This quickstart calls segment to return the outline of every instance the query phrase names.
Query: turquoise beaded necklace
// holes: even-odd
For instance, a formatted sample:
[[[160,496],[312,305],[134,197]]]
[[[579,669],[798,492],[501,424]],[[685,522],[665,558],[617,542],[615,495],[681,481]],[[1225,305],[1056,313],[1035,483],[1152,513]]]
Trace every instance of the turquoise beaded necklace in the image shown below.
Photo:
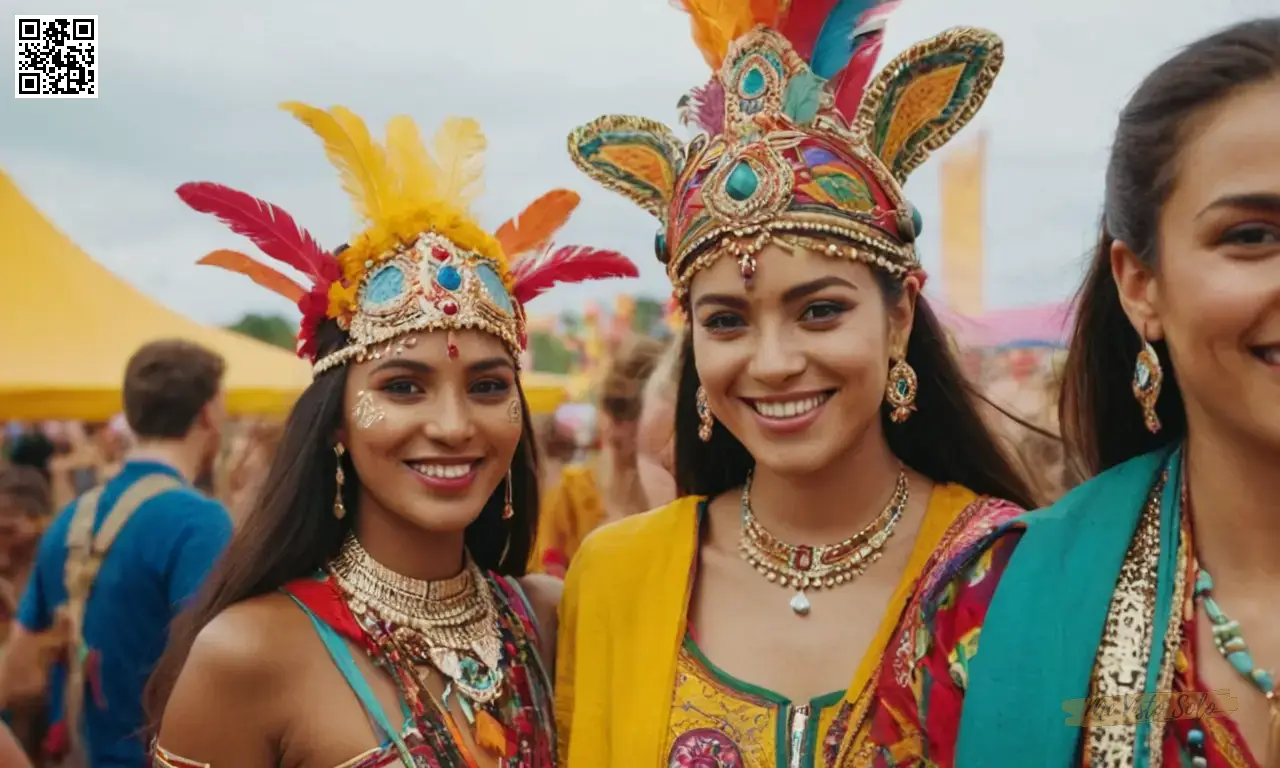
[[[1201,600],[1207,615],[1210,620],[1216,648],[1239,674],[1244,677],[1270,698],[1275,694],[1275,675],[1270,671],[1257,666],[1240,631],[1239,624],[1225,615],[1212,596],[1213,579],[1203,566],[1199,566],[1195,586],[1195,596]]]
[[[1280,747],[1276,740],[1280,737],[1274,732],[1280,719],[1280,694],[1277,690],[1275,673],[1257,666],[1243,637],[1238,622],[1229,618],[1221,609],[1212,595],[1213,581],[1211,576],[1201,565],[1197,564],[1197,575],[1193,595],[1200,600],[1211,623],[1215,646],[1219,652],[1241,676],[1259,689],[1266,697],[1270,706],[1273,731],[1268,751],[1272,756],[1265,765],[1273,764],[1275,750]],[[1197,767],[1208,765],[1202,753],[1205,734],[1198,729],[1193,729],[1189,734],[1189,744],[1192,750],[1192,765]]]

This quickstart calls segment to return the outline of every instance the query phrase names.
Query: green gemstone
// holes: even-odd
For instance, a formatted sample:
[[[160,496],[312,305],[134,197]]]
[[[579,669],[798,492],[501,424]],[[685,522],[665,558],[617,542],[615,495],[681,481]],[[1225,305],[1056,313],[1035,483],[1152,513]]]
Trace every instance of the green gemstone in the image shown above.
[[[729,174],[725,186],[727,194],[735,201],[741,202],[750,198],[759,189],[759,177],[753,168],[745,161],[739,161]]]
[[[905,379],[899,379],[896,383],[896,389],[899,395],[905,398],[909,393],[909,382]]]
[[[752,68],[747,72],[742,81],[742,94],[748,97],[756,97],[764,90],[766,83],[764,74],[758,68]]]

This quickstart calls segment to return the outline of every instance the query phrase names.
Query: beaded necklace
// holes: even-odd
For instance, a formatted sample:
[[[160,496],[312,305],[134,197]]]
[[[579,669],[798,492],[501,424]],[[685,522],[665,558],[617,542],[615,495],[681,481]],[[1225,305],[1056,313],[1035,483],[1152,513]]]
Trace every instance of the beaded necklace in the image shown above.
[[[1267,752],[1269,758],[1265,765],[1279,765],[1277,753],[1280,749],[1280,696],[1276,684],[1276,677],[1274,673],[1257,665],[1241,632],[1238,622],[1229,618],[1221,609],[1212,595],[1213,581],[1208,571],[1202,565],[1198,565],[1194,594],[1204,607],[1205,612],[1211,622],[1214,644],[1218,651],[1243,678],[1263,693],[1269,702],[1271,726],[1270,742]],[[1197,735],[1202,744],[1204,735],[1191,733],[1194,748]]]
[[[1198,560],[1194,563],[1195,579],[1193,599],[1200,601],[1211,624],[1215,647],[1238,674],[1263,693],[1269,703],[1270,717],[1270,732],[1268,741],[1266,767],[1280,766],[1280,690],[1276,686],[1276,674],[1258,666],[1253,659],[1238,622],[1229,618],[1221,609],[1212,594],[1214,583],[1210,574]],[[1199,729],[1192,729],[1187,736],[1192,752],[1192,765],[1198,768],[1208,764],[1203,754],[1205,736]],[[1185,464],[1182,475],[1181,500],[1184,519],[1190,518],[1191,508]]]

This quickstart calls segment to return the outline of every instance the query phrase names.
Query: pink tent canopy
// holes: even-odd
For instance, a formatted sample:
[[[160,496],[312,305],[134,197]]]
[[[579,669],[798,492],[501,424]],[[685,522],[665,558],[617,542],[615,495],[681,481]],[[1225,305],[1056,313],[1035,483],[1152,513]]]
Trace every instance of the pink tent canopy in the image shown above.
[[[955,336],[958,343],[963,347],[994,348],[1017,346],[1065,346],[1071,329],[1072,309],[1070,301],[1051,305],[991,311],[977,318],[968,317],[941,307],[936,310],[940,319]]]

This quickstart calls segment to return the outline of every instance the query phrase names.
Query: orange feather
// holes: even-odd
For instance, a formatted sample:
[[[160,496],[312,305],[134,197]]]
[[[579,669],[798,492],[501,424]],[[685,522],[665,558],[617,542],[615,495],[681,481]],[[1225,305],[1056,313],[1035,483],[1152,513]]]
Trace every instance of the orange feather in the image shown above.
[[[544,249],[550,242],[553,236],[567,221],[580,202],[580,196],[575,192],[558,188],[545,194],[525,208],[519,215],[503,224],[497,231],[495,236],[509,260],[521,254]]]
[[[198,264],[214,266],[246,276],[259,285],[297,303],[306,295],[307,291],[299,284],[277,271],[256,261],[242,253],[230,250],[216,250],[199,259]]]

